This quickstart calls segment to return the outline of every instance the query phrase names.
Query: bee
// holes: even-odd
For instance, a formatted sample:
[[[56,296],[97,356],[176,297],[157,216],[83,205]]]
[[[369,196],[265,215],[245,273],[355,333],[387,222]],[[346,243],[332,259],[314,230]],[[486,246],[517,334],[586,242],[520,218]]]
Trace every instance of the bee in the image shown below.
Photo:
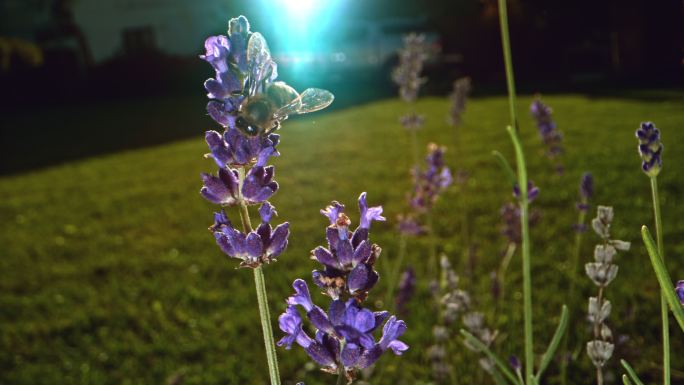
[[[243,92],[244,98],[237,109],[236,128],[248,136],[259,136],[266,135],[280,128],[280,123],[291,115],[303,114],[320,110],[331,104],[334,99],[333,94],[326,90],[314,88],[308,88],[300,94],[292,87],[281,81],[274,81],[276,74],[276,64],[272,59],[266,41],[260,33],[253,33],[249,39],[247,49],[247,59],[248,71]]]

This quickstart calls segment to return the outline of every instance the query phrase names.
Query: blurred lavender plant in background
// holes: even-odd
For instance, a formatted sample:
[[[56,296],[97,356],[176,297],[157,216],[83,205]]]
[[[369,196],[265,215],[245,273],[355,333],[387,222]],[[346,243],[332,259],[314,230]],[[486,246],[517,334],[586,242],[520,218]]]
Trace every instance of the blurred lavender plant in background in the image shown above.
[[[592,220],[592,226],[603,242],[595,246],[594,255],[595,261],[585,265],[586,274],[599,289],[597,297],[589,297],[588,319],[593,329],[593,340],[587,343],[587,353],[596,368],[597,378],[597,384],[602,385],[604,381],[602,369],[607,361],[611,358],[614,348],[612,331],[605,322],[611,311],[611,303],[603,297],[605,289],[615,278],[618,272],[618,266],[613,263],[613,259],[618,251],[628,251],[631,243],[623,241],[611,239],[610,231],[613,218],[613,207],[597,206],[597,217]]]
[[[546,147],[545,155],[551,160],[557,173],[561,175],[564,171],[564,167],[560,159],[563,152],[563,148],[562,144],[563,138],[562,132],[558,129],[556,124],[552,118],[552,109],[543,103],[538,95],[532,103],[530,107],[530,111],[537,125],[539,134],[542,141]]]
[[[568,295],[566,299],[566,304],[574,305],[577,301],[575,298],[575,294],[577,282],[577,273],[579,269],[579,262],[581,253],[582,237],[587,228],[585,221],[586,215],[590,207],[589,202],[593,194],[594,188],[593,175],[589,172],[584,172],[580,179],[579,188],[579,198],[575,206],[578,212],[578,217],[577,221],[573,226],[575,233],[575,240],[573,254],[569,266],[569,276],[568,274],[569,286]],[[568,353],[568,342],[575,336],[574,329],[570,328],[564,338],[561,353],[561,378],[563,382],[567,377],[567,368],[569,364],[575,357]]]
[[[416,281],[416,277],[413,268],[409,266],[402,275],[398,285],[398,291],[395,300],[395,308],[398,315],[405,316],[407,313],[408,303],[412,298],[415,293]]]
[[[462,77],[453,82],[453,91],[449,94],[450,106],[449,123],[454,127],[459,127],[462,121],[462,116],[465,111],[467,99],[472,89],[472,83],[470,77]]]
[[[413,157],[413,165],[417,165],[419,161],[417,137],[416,131],[420,129],[424,123],[424,117],[415,112],[413,105],[417,98],[421,86],[426,83],[427,79],[421,76],[424,64],[428,56],[428,46],[425,41],[425,35],[420,34],[410,33],[404,37],[404,47],[398,52],[399,60],[399,64],[393,70],[391,75],[393,82],[399,86],[399,97],[409,105],[409,111],[405,115],[401,116],[399,120],[402,125],[410,134],[410,144]]]
[[[439,283],[432,285],[433,295],[436,301],[439,315],[438,324],[433,327],[434,345],[428,348],[428,357],[431,363],[434,379],[441,383],[454,383],[455,374],[449,358],[456,356],[455,347],[449,343],[457,334],[459,327],[459,320],[466,329],[481,340],[487,346],[491,346],[498,333],[485,326],[483,314],[473,309],[470,295],[465,291],[459,288],[459,278],[446,255],[441,255],[440,260],[441,277]],[[492,361],[484,357],[478,361],[481,367],[496,379],[501,378]],[[464,340],[465,346],[472,351],[481,352],[480,348]],[[449,378],[450,382],[444,382]]]

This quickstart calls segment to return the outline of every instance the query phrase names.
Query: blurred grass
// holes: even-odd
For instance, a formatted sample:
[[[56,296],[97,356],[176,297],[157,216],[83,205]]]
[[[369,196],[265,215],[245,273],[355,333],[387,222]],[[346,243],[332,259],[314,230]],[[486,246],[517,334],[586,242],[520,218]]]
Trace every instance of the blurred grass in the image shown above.
[[[267,375],[252,278],[249,272],[235,269],[235,260],[225,260],[207,230],[214,207],[199,197],[199,172],[215,170],[212,162],[204,159],[203,129],[214,128],[207,117],[205,127],[197,127],[197,139],[91,159],[0,180],[0,245],[0,384],[158,384],[182,375],[186,384],[265,384]],[[565,176],[555,176],[526,110],[531,98],[520,98],[522,137],[527,153],[530,177],[543,191],[534,205],[544,215],[532,232],[536,351],[540,355],[551,336],[567,289],[567,262],[571,256],[578,179],[584,170],[593,171],[596,183],[595,203],[615,206],[614,236],[633,242],[632,250],[619,256],[620,273],[606,293],[614,308],[608,322],[619,342],[606,370],[611,383],[619,382],[619,357],[628,359],[646,382],[660,378],[658,287],[639,235],[640,224],[652,224],[648,178],[640,172],[634,131],[641,120],[653,120],[661,130],[666,150],[660,180],[668,268],[675,279],[684,277],[682,180],[678,178],[684,154],[679,148],[684,141],[684,93],[668,93],[665,97],[644,99],[590,98],[577,95],[557,95],[544,98],[565,136]],[[390,100],[287,122],[282,130],[281,157],[275,160],[280,191],[273,200],[281,219],[291,222],[290,246],[279,262],[265,269],[274,324],[295,277],[309,278],[315,264],[308,259],[308,251],[324,241],[325,218],[317,212],[333,199],[346,203],[353,220],[357,221],[356,199],[361,191],[368,191],[370,205],[383,204],[389,222],[373,226],[372,239],[384,248],[378,269],[383,272],[398,248],[394,217],[405,209],[405,195],[410,187],[408,137],[396,121],[406,108],[400,101]],[[448,253],[462,275],[461,286],[472,293],[477,306],[502,333],[497,347],[504,356],[523,353],[519,259],[515,257],[507,277],[504,306],[494,314],[489,275],[498,265],[504,242],[499,234],[499,207],[510,198],[510,188],[490,153],[496,148],[512,161],[512,149],[505,131],[507,112],[505,97],[472,99],[459,132],[461,152],[447,152],[449,166],[472,173],[464,192],[449,191],[438,204],[436,218],[440,250]],[[387,355],[380,360],[383,375],[371,377],[371,384],[414,384],[431,380],[424,350],[431,344],[432,306],[425,288],[428,279],[422,267],[427,255],[424,241],[411,241],[407,262],[418,267],[421,290],[412,303],[405,340],[412,347],[403,358]],[[427,116],[426,128],[418,133],[422,144],[433,141],[453,148],[457,132],[446,125],[447,100],[431,98],[420,101],[415,109]],[[290,351],[278,350],[284,385],[304,380],[308,385],[330,383],[334,379],[305,365],[307,357],[298,347]],[[452,357],[461,383],[479,383],[485,379],[477,365],[478,357],[455,341]],[[581,337],[586,333],[586,296],[595,291],[582,274],[581,296],[571,302],[572,330]],[[464,204],[477,255],[472,276],[467,274],[459,225]],[[594,374],[583,351],[570,369],[572,383],[588,383]],[[586,233],[582,261],[590,260],[596,237]],[[674,358],[674,383],[684,383],[684,362]],[[673,328],[673,352],[684,350],[681,332]],[[382,300],[386,282],[381,281],[370,300]],[[553,363],[546,377],[554,384],[558,366]]]

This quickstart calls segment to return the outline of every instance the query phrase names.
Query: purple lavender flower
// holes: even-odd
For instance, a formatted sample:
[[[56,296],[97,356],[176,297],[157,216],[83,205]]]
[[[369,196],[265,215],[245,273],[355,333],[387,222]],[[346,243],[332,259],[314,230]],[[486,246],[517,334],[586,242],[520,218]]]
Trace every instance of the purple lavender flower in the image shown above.
[[[421,214],[430,210],[440,195],[453,181],[450,169],[444,165],[444,153],[446,149],[431,142],[428,146],[428,153],[426,157],[426,170],[415,168],[413,171],[414,187],[410,202],[411,207]]]
[[[323,264],[324,268],[313,272],[313,279],[315,284],[326,291],[331,298],[338,299],[342,294],[353,296],[361,300],[365,299],[368,291],[377,283],[379,276],[373,267],[382,250],[375,244],[371,244],[368,238],[371,221],[383,221],[382,206],[368,207],[366,200],[366,192],[359,196],[360,222],[353,234],[349,229],[351,222],[344,212],[344,205],[338,202],[333,202],[320,212],[330,220],[330,225],[326,230],[328,248],[320,246],[311,251],[312,258]]]
[[[520,217],[521,213],[519,205],[511,202],[510,202],[503,205],[500,211],[502,219],[501,233],[507,238],[510,243],[521,244],[521,221]],[[532,209],[530,213],[529,223],[530,227],[534,226],[539,220],[541,216],[540,211]]]
[[[593,194],[593,178],[591,172],[585,172],[582,176],[580,181],[579,190],[579,194],[580,200],[576,203],[576,207],[578,211],[586,213],[589,208],[589,200]],[[584,223],[577,223],[573,225],[573,229],[577,232],[585,232],[588,226]]]
[[[248,267],[255,268],[265,263],[271,263],[287,248],[289,233],[289,223],[285,222],[273,229],[270,224],[271,218],[277,214],[273,206],[268,202],[264,202],[259,211],[262,222],[257,229],[246,234],[234,228],[224,212],[215,213],[214,219],[215,223],[210,229],[214,234],[217,243],[222,251],[230,257],[242,260],[239,267]]]
[[[333,300],[327,313],[313,303],[306,282],[298,278],[293,284],[296,293],[287,299],[289,307],[279,318],[280,329],[287,334],[278,342],[278,346],[285,346],[288,350],[294,342],[303,347],[312,359],[329,371],[334,373],[341,364],[350,377],[355,370],[365,368],[373,364],[386,350],[391,349],[395,355],[400,355],[408,349],[407,345],[398,339],[406,330],[405,323],[393,316],[388,318],[389,314],[385,311],[373,312],[360,306],[354,298],[345,301],[337,299]],[[294,306],[300,306],[306,313],[309,320],[316,329],[315,340],[308,336],[302,327],[303,322]],[[380,340],[376,341],[373,333],[385,322]]]
[[[396,305],[397,313],[401,315],[405,314],[407,304],[413,296],[415,290],[416,282],[416,277],[413,268],[409,267],[403,272],[400,281],[398,291],[395,300]]]
[[[405,235],[412,236],[417,236],[422,235],[426,233],[425,227],[420,224],[414,215],[403,215],[401,214],[397,216],[397,228],[400,233]]]
[[[660,133],[653,122],[642,122],[640,128],[636,131],[636,135],[639,140],[638,150],[642,159],[642,170],[650,177],[654,177],[658,175],[662,167],[662,159],[663,145],[660,140]]]
[[[681,304],[684,306],[684,280],[679,280],[681,281],[678,281],[675,291],[679,299]]]
[[[538,196],[540,191],[539,188],[534,185],[533,181],[529,180],[528,181],[527,185],[527,189],[528,203],[529,203],[533,202]],[[521,192],[520,194],[520,189],[517,183],[516,183],[513,188],[513,195],[516,199],[520,199]]]
[[[552,113],[552,109],[542,103],[538,96],[532,103],[530,107],[530,111],[537,124],[540,137],[547,148],[546,155],[549,159],[556,160],[556,170],[560,175],[563,171],[563,166],[557,159],[563,152],[562,142],[563,138],[562,134],[551,117]]]

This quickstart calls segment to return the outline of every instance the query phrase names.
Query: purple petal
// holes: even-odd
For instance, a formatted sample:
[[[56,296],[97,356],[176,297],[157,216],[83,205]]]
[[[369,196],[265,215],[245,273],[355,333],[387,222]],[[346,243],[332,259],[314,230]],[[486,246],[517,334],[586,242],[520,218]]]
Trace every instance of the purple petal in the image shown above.
[[[233,257],[236,254],[231,242],[229,240],[227,236],[221,232],[215,232],[214,235],[217,243],[222,252],[229,256]]]
[[[352,259],[352,264],[355,265],[367,261],[371,254],[371,246],[369,242],[364,240],[357,246],[354,252]]]
[[[338,260],[341,265],[347,265],[351,264],[353,254],[353,250],[352,245],[350,240],[340,240],[337,246],[336,255]]]
[[[383,351],[377,343],[373,348],[366,350],[362,355],[358,361],[356,366],[361,369],[367,368],[376,362],[382,354]]]
[[[329,318],[334,325],[340,325],[343,321],[344,313],[345,315],[346,306],[344,302],[340,300],[333,300],[330,306],[329,311]]]
[[[250,232],[246,238],[246,252],[252,259],[257,260],[263,255],[263,244],[261,239],[258,234],[254,232]]]
[[[390,342],[389,347],[393,352],[396,355],[401,355],[404,351],[408,350],[409,346],[403,342],[398,340],[397,340]]]
[[[360,194],[358,202],[361,214],[360,223],[360,227],[363,228],[369,229],[370,225],[373,220],[378,221],[383,221],[387,220],[383,217],[381,215],[383,211],[382,206],[377,206],[369,208],[366,201],[366,191]]]
[[[296,342],[304,348],[308,348],[313,342],[311,338],[302,330],[302,326],[303,322],[299,314],[293,306],[288,306],[285,313],[281,314],[279,317],[279,326],[281,330],[288,334],[280,340],[276,345],[281,346],[285,345],[286,349],[290,349],[293,342]]]
[[[320,330],[330,333],[335,332],[332,324],[325,312],[318,306],[314,306],[311,311],[307,312],[307,316],[313,325],[315,327]]]
[[[341,355],[341,359],[344,366],[348,368],[353,367],[359,359],[361,354],[361,348],[357,345],[353,343],[347,343],[342,350]]]
[[[327,266],[334,268],[339,268],[339,264],[330,251],[325,248],[321,246],[319,246],[312,251],[312,255],[316,258],[318,262]]]
[[[292,296],[287,299],[287,303],[290,305],[299,305],[303,307],[307,313],[311,311],[314,307],[309,291],[308,287],[305,281],[301,279],[296,279],[293,283],[293,287],[296,293]]]
[[[305,349],[308,355],[317,363],[323,366],[335,367],[335,360],[334,356],[322,343],[314,342],[309,346]]]
[[[260,217],[261,215],[262,222],[267,223],[269,223],[273,216],[277,216],[277,213],[274,207],[267,201],[265,201],[260,208],[259,211]]]
[[[340,213],[344,213],[344,205],[336,201],[334,201],[324,209],[319,211],[330,220],[330,225],[335,225]]]
[[[369,275],[369,268],[364,264],[359,264],[351,271],[349,275],[348,282],[349,291],[353,294],[358,291],[363,289],[367,286]]]
[[[285,222],[277,226],[273,232],[270,239],[269,245],[266,250],[266,252],[269,256],[274,257],[278,256],[284,251],[288,244],[288,238],[290,233],[289,228],[289,223]]]
[[[379,344],[384,351],[389,347],[390,343],[398,339],[406,330],[406,324],[402,320],[397,320],[395,316],[391,316],[383,328],[383,334],[379,343]]]

